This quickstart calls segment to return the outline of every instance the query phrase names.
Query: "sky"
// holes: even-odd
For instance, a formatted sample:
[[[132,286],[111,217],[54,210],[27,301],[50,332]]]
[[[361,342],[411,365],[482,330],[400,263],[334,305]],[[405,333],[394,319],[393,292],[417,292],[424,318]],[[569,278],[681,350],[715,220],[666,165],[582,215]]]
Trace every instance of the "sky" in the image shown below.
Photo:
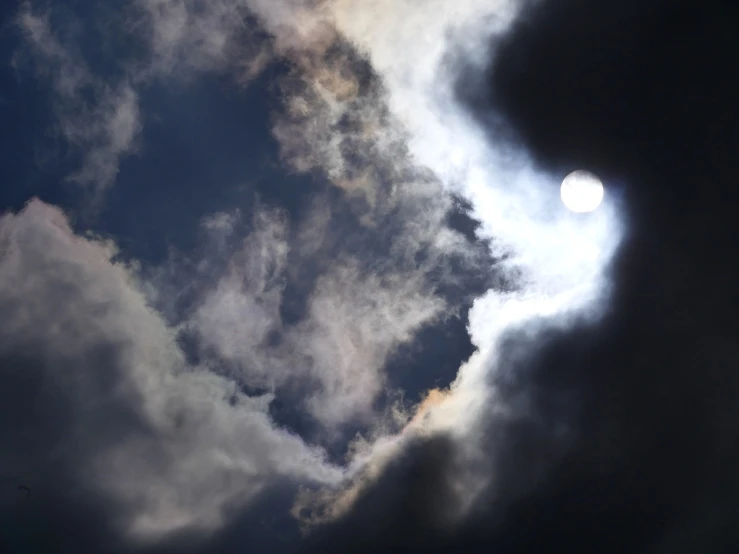
[[[104,2],[22,0],[3,4],[0,15],[0,551],[30,553],[57,552],[143,554],[246,552],[258,554],[365,553],[730,553],[739,546],[739,371],[738,321],[739,91],[739,10],[731,1],[608,0],[132,0]],[[597,174],[606,186],[602,204],[591,213],[570,213],[558,197],[562,178],[578,168]]]

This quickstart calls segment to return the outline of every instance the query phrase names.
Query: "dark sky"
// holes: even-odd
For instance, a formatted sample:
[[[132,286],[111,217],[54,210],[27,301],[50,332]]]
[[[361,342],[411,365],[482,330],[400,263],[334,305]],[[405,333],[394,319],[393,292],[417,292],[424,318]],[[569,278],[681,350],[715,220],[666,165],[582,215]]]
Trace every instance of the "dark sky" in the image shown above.
[[[326,50],[280,50],[281,31],[271,31],[267,15],[258,39],[271,56],[247,85],[236,84],[232,65],[213,62],[201,42],[186,43],[193,65],[160,74],[135,51],[90,46],[115,11],[23,5],[4,8],[1,43],[0,253],[0,552],[159,553],[448,553],[730,553],[739,549],[739,318],[739,180],[739,9],[731,2],[546,0],[527,2],[504,33],[486,39],[485,62],[455,56],[453,99],[489,145],[528,158],[534,171],[558,176],[580,167],[595,172],[619,197],[624,238],[604,269],[609,288],[602,318],[538,316],[508,324],[496,340],[496,368],[485,373],[479,386],[497,397],[476,412],[473,440],[439,429],[411,436],[376,468],[338,518],[303,532],[290,512],[299,491],[319,491],[351,457],[351,439],[411,434],[392,409],[411,415],[430,389],[446,390],[475,350],[470,306],[487,291],[502,295],[526,288],[483,234],[471,200],[416,163],[403,133],[375,140],[375,127],[394,129],[382,77],[356,47],[340,39]],[[142,128],[116,158],[113,181],[100,187],[68,178],[119,138],[118,119],[93,132],[117,86],[133,86]],[[21,18],[29,9],[56,30],[60,50],[45,55]],[[257,59],[252,19],[226,45]],[[62,85],[81,59],[87,68],[70,97]],[[135,39],[138,27],[121,25],[122,41]],[[358,85],[346,100],[338,76]],[[517,417],[501,417],[499,407],[524,408]],[[208,9],[196,8],[192,21],[207,20]],[[259,407],[263,392],[275,395],[267,408]],[[117,251],[103,255],[105,239],[116,243]],[[477,482],[471,501],[460,489]],[[336,95],[324,105],[316,89]]]

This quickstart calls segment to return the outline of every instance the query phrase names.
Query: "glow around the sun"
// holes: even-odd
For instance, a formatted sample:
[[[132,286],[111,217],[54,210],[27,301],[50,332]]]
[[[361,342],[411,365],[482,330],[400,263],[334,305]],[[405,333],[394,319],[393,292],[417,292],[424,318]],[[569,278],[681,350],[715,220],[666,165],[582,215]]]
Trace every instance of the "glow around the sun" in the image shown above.
[[[561,198],[566,207],[574,212],[581,213],[590,212],[594,210],[601,204],[604,194],[604,189],[602,183],[598,177],[588,171],[582,170],[577,170],[567,175],[563,181],[561,188]]]

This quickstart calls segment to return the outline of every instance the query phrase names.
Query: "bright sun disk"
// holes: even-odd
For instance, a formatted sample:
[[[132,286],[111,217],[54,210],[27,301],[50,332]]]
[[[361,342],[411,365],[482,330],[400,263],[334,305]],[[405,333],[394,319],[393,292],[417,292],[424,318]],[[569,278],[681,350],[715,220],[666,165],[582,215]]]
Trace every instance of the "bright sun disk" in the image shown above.
[[[604,194],[603,184],[597,176],[585,170],[576,170],[566,176],[562,183],[561,190],[561,198],[566,207],[572,211],[578,213],[584,213],[593,211],[601,204]]]

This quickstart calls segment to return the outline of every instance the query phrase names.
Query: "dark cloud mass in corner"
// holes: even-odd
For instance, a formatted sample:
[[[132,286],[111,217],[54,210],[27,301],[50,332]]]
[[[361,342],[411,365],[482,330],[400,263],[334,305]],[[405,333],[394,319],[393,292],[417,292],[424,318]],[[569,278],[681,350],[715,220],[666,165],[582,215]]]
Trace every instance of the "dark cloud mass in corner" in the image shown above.
[[[739,9],[730,1],[461,0],[420,9],[414,3],[323,0],[130,0],[112,8],[24,1],[2,11],[0,30],[0,146],[0,553],[63,552],[141,554],[252,552],[256,554],[366,553],[734,553],[739,547],[739,261],[739,81]],[[580,167],[597,173],[607,186],[604,204],[592,214],[569,214],[555,197],[563,175]]]

